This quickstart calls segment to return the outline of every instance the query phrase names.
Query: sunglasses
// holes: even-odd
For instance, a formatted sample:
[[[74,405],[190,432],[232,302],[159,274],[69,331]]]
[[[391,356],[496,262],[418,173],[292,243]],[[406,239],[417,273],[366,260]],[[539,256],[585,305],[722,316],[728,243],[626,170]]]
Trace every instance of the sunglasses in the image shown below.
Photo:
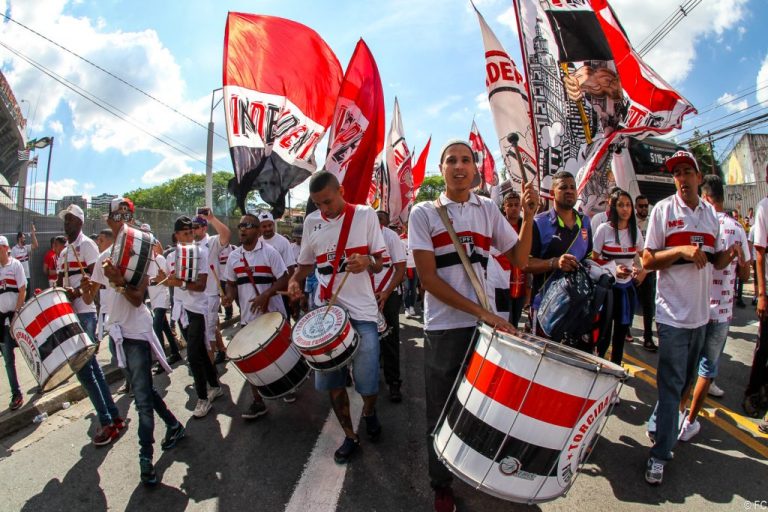
[[[110,218],[114,221],[118,222],[122,221],[125,222],[129,222],[133,217],[132,213],[126,212],[114,212],[110,214]]]
[[[252,229],[258,227],[259,227],[259,225],[254,223],[242,222],[244,223],[240,223],[237,225],[238,229]]]

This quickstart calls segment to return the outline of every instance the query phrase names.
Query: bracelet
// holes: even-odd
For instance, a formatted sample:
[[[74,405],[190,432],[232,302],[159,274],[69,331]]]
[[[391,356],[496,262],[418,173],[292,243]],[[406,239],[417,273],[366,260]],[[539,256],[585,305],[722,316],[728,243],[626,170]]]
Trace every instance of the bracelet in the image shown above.
[[[554,266],[556,258],[552,258],[548,261],[550,261],[550,265],[549,266],[550,270],[554,269]]]

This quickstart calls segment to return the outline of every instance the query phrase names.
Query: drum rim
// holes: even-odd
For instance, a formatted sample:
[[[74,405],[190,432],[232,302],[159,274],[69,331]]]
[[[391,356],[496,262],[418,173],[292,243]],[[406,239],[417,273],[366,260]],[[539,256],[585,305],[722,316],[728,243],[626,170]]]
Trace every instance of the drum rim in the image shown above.
[[[338,338],[343,332],[345,325],[349,324],[351,331],[356,332],[351,323],[351,318],[348,311],[344,308],[336,304],[329,306],[326,305],[307,312],[296,321],[291,331],[291,341],[300,351],[303,349],[319,349],[328,345]],[[294,333],[299,333],[299,326],[304,319],[312,316],[316,316],[323,314],[325,309],[338,309],[342,311],[344,315],[344,320],[340,325],[338,331],[325,343],[309,346],[298,343],[294,337]]]
[[[13,335],[13,331],[15,330],[14,325],[21,320],[21,315],[29,305],[39,301],[38,299],[44,296],[49,295],[54,292],[64,293],[66,298],[66,289],[63,287],[58,287],[58,286],[43,290],[41,293],[35,295],[28,300],[22,307],[19,312],[9,326],[11,332],[8,334]],[[72,303],[67,298],[67,302]]]
[[[607,360],[598,357],[529,333],[519,332],[515,335],[497,330],[482,322],[478,327],[482,332],[491,335],[495,332],[501,336],[496,337],[500,342],[508,345],[523,346],[528,349],[542,353],[543,357],[552,359],[573,366],[596,373],[608,374],[624,380],[629,376],[625,369]]]
[[[227,358],[233,361],[240,361],[249,357],[259,350],[260,350],[273,341],[283,329],[287,322],[286,316],[279,312],[276,311],[272,312],[268,312],[261,315],[251,322],[241,327],[241,328],[230,340],[226,347],[227,353]],[[253,324],[261,318],[263,318],[273,313],[279,315],[282,321],[277,327],[274,333],[265,340],[249,353],[239,356],[232,356],[230,352],[230,347],[236,340],[238,335],[242,332],[244,328]]]
[[[65,359],[63,363],[49,373],[49,378],[43,383],[39,383],[40,390],[44,393],[52,390],[67,382],[68,380],[87,364],[91,357],[95,357],[95,354],[99,346],[92,342],[93,343],[78,351],[73,355],[77,356],[81,356],[85,363],[75,371],[70,363],[70,358]],[[47,386],[53,376],[64,367],[68,367],[72,370],[71,373],[56,384],[52,386]]]

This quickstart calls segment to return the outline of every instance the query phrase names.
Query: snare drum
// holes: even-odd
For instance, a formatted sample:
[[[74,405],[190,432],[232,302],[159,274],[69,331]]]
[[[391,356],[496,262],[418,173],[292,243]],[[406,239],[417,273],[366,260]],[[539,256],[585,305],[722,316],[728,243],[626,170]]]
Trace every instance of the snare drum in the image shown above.
[[[195,244],[180,244],[176,246],[174,272],[176,277],[185,282],[196,282],[200,270],[200,248]]]
[[[23,307],[11,325],[11,332],[25,360],[43,392],[49,391],[65,381],[84,366],[96,352],[97,347],[89,335],[85,333],[63,288],[54,288],[46,290],[28,301]]]
[[[112,262],[119,270],[129,285],[137,286],[147,273],[148,266],[152,260],[152,247],[154,242],[154,238],[151,233],[146,232],[124,225],[120,231],[115,242],[112,252]]]
[[[359,345],[359,336],[351,324],[348,312],[339,305],[324,306],[308,312],[297,321],[291,334],[291,340],[311,367],[319,371],[332,371],[348,363],[353,357]]]
[[[309,376],[309,367],[291,343],[290,327],[284,316],[278,312],[270,312],[262,315],[242,328],[228,344],[226,351],[228,357],[248,381],[255,386],[262,397],[269,399],[278,398],[296,390]]]
[[[534,336],[522,334],[517,336],[493,331],[489,326],[482,324],[476,330],[474,348],[470,353],[434,432],[434,447],[439,458],[461,479],[491,495],[511,501],[532,504],[551,500],[567,493],[605,423],[612,399],[627,374],[622,368],[610,362]]]

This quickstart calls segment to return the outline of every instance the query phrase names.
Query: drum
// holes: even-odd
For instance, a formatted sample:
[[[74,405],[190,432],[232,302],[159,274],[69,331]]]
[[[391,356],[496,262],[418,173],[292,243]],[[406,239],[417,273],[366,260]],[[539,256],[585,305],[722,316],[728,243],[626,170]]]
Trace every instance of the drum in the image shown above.
[[[311,368],[320,371],[332,371],[348,363],[353,357],[359,345],[359,336],[351,324],[348,312],[338,305],[324,306],[308,312],[297,321],[291,334],[291,339]]]
[[[480,324],[475,334],[474,343],[434,432],[434,447],[438,456],[455,475],[484,492],[509,501],[532,504],[552,500],[566,493],[592,449],[607,418],[607,414],[620,383],[626,379],[626,373],[620,366],[588,354],[527,334],[513,335],[493,331],[488,325]]]
[[[174,268],[175,276],[183,281],[190,282],[196,282],[199,271],[200,260],[200,248],[195,244],[178,244],[176,248],[175,257],[175,266]]]
[[[125,279],[130,285],[137,286],[147,273],[148,266],[152,260],[152,247],[154,242],[154,238],[151,233],[146,232],[124,225],[118,235],[112,250],[112,263],[118,268]]]
[[[11,325],[11,332],[25,360],[43,392],[49,391],[65,381],[84,366],[96,352],[97,348],[90,336],[85,333],[63,288],[52,288],[44,291],[27,302]]]
[[[309,367],[291,343],[289,324],[281,313],[271,312],[262,315],[242,328],[228,344],[226,351],[228,357],[247,380],[256,387],[260,395],[267,399],[279,398],[297,389],[309,376]]]

